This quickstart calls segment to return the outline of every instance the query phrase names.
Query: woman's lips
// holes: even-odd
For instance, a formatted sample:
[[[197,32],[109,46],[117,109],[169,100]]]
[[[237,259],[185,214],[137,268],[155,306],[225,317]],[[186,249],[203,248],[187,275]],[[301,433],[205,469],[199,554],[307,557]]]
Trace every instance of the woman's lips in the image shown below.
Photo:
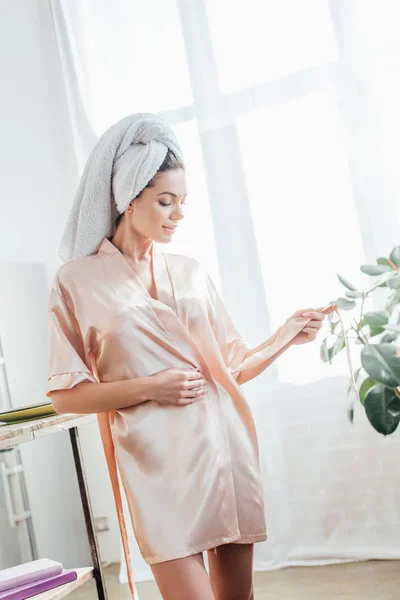
[[[168,231],[168,232],[173,233],[176,229],[176,227],[172,227],[164,226],[162,227]]]

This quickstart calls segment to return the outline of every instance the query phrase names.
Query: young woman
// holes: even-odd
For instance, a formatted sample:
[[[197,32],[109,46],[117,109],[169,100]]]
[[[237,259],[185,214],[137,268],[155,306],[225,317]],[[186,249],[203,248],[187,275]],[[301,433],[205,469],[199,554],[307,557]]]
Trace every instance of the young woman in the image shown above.
[[[100,139],[87,162],[59,251],[65,262],[56,273],[49,300],[50,360],[47,393],[58,413],[105,413],[141,556],[151,567],[163,600],[251,600],[253,596],[253,544],[267,539],[256,428],[240,385],[259,374],[290,346],[314,340],[329,309],[305,309],[291,315],[272,337],[253,349],[238,334],[210,277],[197,260],[186,256],[160,252],[156,244],[168,244],[181,226],[188,191],[183,158],[173,130],[156,115],[141,113],[129,116],[110,128]],[[208,551],[210,578],[204,566],[203,552]],[[120,518],[121,533],[126,542],[124,524]],[[129,552],[125,552],[130,573]]]

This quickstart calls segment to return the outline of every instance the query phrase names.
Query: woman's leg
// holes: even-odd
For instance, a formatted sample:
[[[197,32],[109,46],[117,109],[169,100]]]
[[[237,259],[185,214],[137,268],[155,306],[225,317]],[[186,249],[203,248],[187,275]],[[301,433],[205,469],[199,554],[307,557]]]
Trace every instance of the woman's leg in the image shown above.
[[[253,579],[253,554],[254,544],[229,543],[217,547],[217,554],[210,550],[208,552],[208,558],[210,578],[215,600],[254,600]]]
[[[159,590],[162,596],[163,600],[215,600],[208,575],[204,563],[203,554],[199,553],[179,559],[176,559],[150,565]]]

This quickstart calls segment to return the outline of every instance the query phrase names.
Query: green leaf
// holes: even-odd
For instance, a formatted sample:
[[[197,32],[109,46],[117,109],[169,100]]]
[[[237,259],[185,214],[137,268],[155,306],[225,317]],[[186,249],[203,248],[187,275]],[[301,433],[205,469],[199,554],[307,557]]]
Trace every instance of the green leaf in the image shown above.
[[[371,338],[381,334],[384,330],[383,328],[370,328],[369,337]]]
[[[388,259],[384,257],[381,257],[377,259],[377,264],[380,264],[389,265],[389,263]]]
[[[362,325],[367,325],[372,328],[377,329],[381,328],[388,323],[390,315],[386,310],[382,310],[378,311],[373,311],[365,313],[362,320]]]
[[[348,300],[348,299],[343,297],[339,297],[336,302],[337,302],[338,308],[342,309],[343,310],[349,310],[355,307],[356,303],[352,300]]]
[[[358,298],[362,297],[362,293],[356,290],[354,291],[349,290],[351,291],[345,291],[346,296],[352,298]]]
[[[395,394],[394,390],[380,384],[375,384],[368,392],[365,397],[364,405],[367,417],[374,428],[380,433],[384,435],[389,435],[395,431],[400,421],[400,401]]]
[[[333,312],[328,314],[327,317],[329,325],[330,332],[333,333],[336,327],[340,322],[338,318],[337,320],[337,313]]]
[[[397,354],[395,345],[390,343],[382,343],[378,344],[369,344],[364,347],[361,352],[361,362],[363,367],[370,377],[387,386],[392,388],[400,386],[400,360]]]
[[[352,424],[354,420],[354,409],[352,405],[347,408],[347,414],[349,419]]]
[[[386,343],[392,342],[397,339],[398,335],[398,333],[394,332],[391,332],[387,333],[381,338],[380,343]]]
[[[331,349],[331,357],[333,357],[339,353],[345,346],[345,344],[344,335],[342,331],[337,337]]]
[[[394,277],[389,279],[387,282],[387,287],[391,288],[392,289],[400,289],[400,275],[399,273],[394,276]]]
[[[392,251],[390,255],[390,258],[394,264],[398,267],[400,267],[400,246],[396,246]]]
[[[346,287],[350,290],[358,292],[356,291],[358,291],[356,287],[343,277],[337,273],[336,274],[340,282]]]
[[[330,324],[330,332],[333,333],[334,333],[335,330],[340,321],[332,321],[331,319]]]
[[[370,377],[367,377],[363,382],[359,390],[359,395],[361,404],[364,405],[365,403],[365,398],[368,392],[371,388],[372,387],[377,384],[376,380]]]
[[[351,396],[350,395],[350,393],[353,397],[352,404],[354,401],[354,392],[352,384],[352,380],[350,377],[347,391],[347,397]],[[354,377],[356,384],[357,385],[360,372],[362,371],[362,366],[354,371]]]
[[[379,264],[381,265],[362,265],[360,268],[361,271],[369,275],[376,276],[376,275],[380,275],[387,272],[392,270],[393,269],[389,265],[385,265]]]
[[[327,339],[323,340],[323,341],[321,345],[320,352],[320,357],[323,362],[330,362],[331,364],[331,349],[328,348],[327,343]]]
[[[384,331],[387,324],[389,320],[390,316],[389,312],[385,310],[379,311],[374,311],[366,313],[365,314],[360,322],[362,326],[368,325],[370,337],[373,337],[380,334]]]

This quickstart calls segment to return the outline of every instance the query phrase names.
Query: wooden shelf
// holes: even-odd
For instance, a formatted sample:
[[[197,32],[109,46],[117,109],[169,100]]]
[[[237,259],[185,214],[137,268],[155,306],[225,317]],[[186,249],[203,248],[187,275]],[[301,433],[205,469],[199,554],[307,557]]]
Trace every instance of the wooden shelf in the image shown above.
[[[69,429],[96,419],[96,414],[57,414],[44,417],[42,417],[24,422],[0,426],[0,450],[9,448],[25,442],[40,438],[46,435]]]
[[[32,596],[33,600],[59,600],[65,597],[73,591],[78,588],[89,580],[93,578],[94,574],[92,567],[84,567],[75,569],[77,573],[77,579],[73,581],[57,587],[42,593]]]

